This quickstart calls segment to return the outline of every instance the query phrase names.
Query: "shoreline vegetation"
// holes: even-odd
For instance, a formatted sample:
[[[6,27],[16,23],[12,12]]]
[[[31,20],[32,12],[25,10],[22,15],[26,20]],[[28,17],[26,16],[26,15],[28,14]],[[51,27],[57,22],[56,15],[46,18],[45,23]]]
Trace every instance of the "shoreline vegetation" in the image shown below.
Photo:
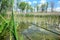
[[[54,1],[52,1],[48,2],[48,1],[44,3],[39,3],[39,5],[37,1],[34,3],[33,2],[33,6],[29,4],[30,2],[31,1],[27,2],[20,0],[0,0],[0,40],[60,40],[60,7],[57,6],[55,9],[55,5]],[[39,1],[41,2],[41,0]]]
[[[37,12],[37,15],[34,15],[34,14],[29,14],[27,13],[27,14],[14,14],[13,16],[14,16],[14,22],[16,25],[15,25],[16,26],[15,28],[17,28],[15,29],[17,32],[16,32],[17,33],[17,36],[18,38],[17,38],[18,40],[24,40],[24,35],[20,33],[25,29],[27,29],[30,25],[29,23],[35,23],[41,26],[41,27],[43,27],[43,28],[51,28],[53,30],[55,29],[56,32],[56,28],[59,30],[59,28],[57,26],[59,26],[59,24],[60,23],[59,20],[60,20],[60,15],[56,15],[56,14],[55,15],[45,15],[45,14],[41,13],[41,15],[38,14]],[[0,21],[2,21],[2,23],[5,23],[0,26],[4,28],[0,30],[1,31],[1,30],[5,30],[4,32],[6,31],[6,33],[9,33],[9,35],[8,35],[4,33],[2,34],[3,36],[1,36],[2,37],[1,39],[4,40],[7,39],[8,37],[10,37],[10,40],[14,40],[14,38],[13,35],[10,35],[9,31],[6,31],[6,30],[10,30],[11,31],[10,29],[12,28],[9,29],[10,26],[12,27],[13,25],[12,23],[9,22],[13,22],[12,20],[13,20],[13,18],[11,19],[12,15],[9,15],[7,14],[5,15],[5,17],[0,16],[0,19],[2,19]],[[58,36],[57,37],[52,36],[51,34],[50,35],[46,35],[45,34],[43,36],[37,36],[37,34],[36,35],[38,38],[37,39],[39,39],[39,37],[42,37],[42,38],[44,40],[44,39],[49,39],[49,40],[59,40],[60,37]],[[8,26],[8,29],[5,29],[4,27]],[[3,21],[8,21],[6,25],[6,22]],[[52,37],[52,38],[49,38],[49,37]],[[8,26],[8,24],[10,25]],[[12,31],[14,31],[13,29]],[[49,36],[48,38],[47,36]],[[4,39],[2,39],[3,37]],[[5,25],[5,26],[2,25]],[[42,35],[42,34],[39,34]],[[6,17],[6,19],[5,18]],[[8,19],[6,20],[6,19]],[[49,26],[51,26],[49,27]],[[6,36],[4,37],[4,36]],[[45,37],[46,36],[46,38]],[[42,14],[43,14],[43,15]],[[48,22],[48,23],[47,23]],[[51,36],[50,35],[51,35]],[[43,36],[44,36],[44,37]],[[32,39],[33,39],[33,38]],[[35,38],[34,39],[35,39]]]

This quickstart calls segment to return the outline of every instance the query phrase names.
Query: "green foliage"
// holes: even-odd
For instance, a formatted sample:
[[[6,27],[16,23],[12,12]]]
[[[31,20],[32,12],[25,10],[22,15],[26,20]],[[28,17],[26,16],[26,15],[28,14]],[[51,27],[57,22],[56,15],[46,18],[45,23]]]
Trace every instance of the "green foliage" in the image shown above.
[[[30,8],[31,12],[33,12],[33,8],[31,6]]]
[[[4,17],[0,15],[0,20],[1,18],[0,23],[1,23],[0,26],[0,40],[2,40],[6,39],[4,37],[4,35],[7,35],[5,33],[7,32],[8,33],[8,31],[6,31],[8,27],[8,23],[9,23]],[[8,35],[9,35],[10,34],[8,34]],[[4,39],[2,39],[2,38],[3,38]]]
[[[39,6],[37,6],[37,11],[38,13]]]
[[[22,17],[25,15],[23,14],[18,15]]]
[[[17,28],[15,24],[13,11],[13,6],[14,0],[7,0],[9,1],[5,0],[2,0],[1,3],[0,12],[3,12],[3,10],[6,10],[10,7],[12,7],[12,13],[11,20],[7,20],[3,18],[5,17],[1,16],[1,13],[0,15],[0,19],[3,19],[1,20],[0,21],[1,21],[0,28],[0,40],[2,40],[1,36],[2,37],[3,35],[3,39],[6,32],[8,28],[9,31],[7,31],[11,33],[10,37],[12,34],[13,38],[11,40],[14,38],[14,40],[18,40],[18,37],[16,28]],[[8,22],[7,23],[7,21],[8,21]]]
[[[6,32],[9,33],[10,31],[10,34],[11,32],[15,40],[18,40],[17,36],[18,37],[16,28],[17,28],[15,24],[14,23],[14,18],[12,14],[12,18],[13,19],[9,20],[4,19],[4,17],[0,15],[0,19],[3,19],[1,20],[0,21],[1,21],[0,28],[0,40],[2,40],[1,36],[2,38],[2,35],[5,40],[4,35],[7,35],[5,34]]]
[[[34,17],[34,15],[32,14],[25,14],[26,17]]]
[[[0,3],[1,7],[0,5],[0,14],[2,14],[4,16],[6,14],[7,10],[11,10],[12,8],[12,3],[14,3],[13,0],[1,0]]]
[[[15,40],[18,40],[17,35],[16,27],[15,26],[14,21],[14,17],[13,10],[12,11],[12,16],[10,21],[8,22],[7,23],[8,19],[6,22],[6,18],[5,20],[3,16],[2,17],[0,13],[0,18],[1,16],[0,20],[1,18],[4,22],[4,23],[0,25],[1,27],[0,34],[0,39],[3,39],[1,37],[4,36],[5,32],[6,34],[7,28],[9,27],[11,29],[8,29],[10,32],[10,34],[11,32],[13,36]],[[2,0],[2,2],[1,6],[0,11],[6,10],[6,6],[8,9],[9,4],[9,0],[8,1],[6,0]],[[12,6],[12,10],[13,8],[13,6],[14,0],[12,0],[13,1],[10,1]],[[2,22],[1,19],[0,21]],[[14,31],[12,32],[10,31]]]
[[[23,35],[21,35],[20,38],[20,40],[24,40]]]
[[[27,5],[27,10],[31,10],[29,11],[33,12],[33,9],[31,5]]]
[[[29,6],[29,3],[23,2],[22,2],[19,4],[19,8],[23,11],[22,12],[26,9],[27,13],[29,9],[30,10],[32,11],[33,10],[30,4]]]
[[[48,1],[47,3],[41,5],[41,8],[42,12],[45,11],[47,12],[48,5]]]
[[[21,2],[19,5],[19,7],[22,11],[25,10],[26,4],[25,2]]]
[[[35,6],[38,13],[39,7],[38,2]]]

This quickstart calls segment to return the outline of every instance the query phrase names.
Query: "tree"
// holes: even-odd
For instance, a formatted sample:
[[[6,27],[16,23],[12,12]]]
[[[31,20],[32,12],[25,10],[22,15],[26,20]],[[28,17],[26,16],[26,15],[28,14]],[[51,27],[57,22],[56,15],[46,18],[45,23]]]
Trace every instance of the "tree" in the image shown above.
[[[27,13],[28,11],[29,10],[31,6],[28,4],[30,3],[26,3],[26,9],[25,7],[26,11]]]
[[[48,1],[45,5],[45,9],[47,13],[48,3]]]
[[[52,0],[51,2],[51,12],[53,12],[54,6],[54,2]]]
[[[0,14],[5,14],[7,11],[8,10],[12,9],[12,4],[11,6],[12,0],[1,0],[0,3]]]
[[[33,9],[31,5],[30,6],[28,2],[26,5],[26,10],[28,13],[29,9],[32,13]]]
[[[48,2],[46,2],[46,3],[41,5],[41,8],[42,12],[45,11],[47,12],[48,4]]]
[[[33,8],[31,7],[30,6],[30,11],[33,12]]]
[[[36,6],[37,13],[39,9],[38,3]]]
[[[1,0],[0,12],[2,12],[2,10],[6,11],[6,8],[8,7],[7,3],[8,4],[7,0],[3,1],[5,0]]]
[[[42,4],[41,7],[41,8],[42,13],[45,9],[45,4]]]
[[[26,11],[27,13],[30,9],[31,11],[31,5],[28,4],[30,3],[25,2],[21,2],[19,5],[19,7],[22,11],[22,13],[25,9]]]
[[[23,12],[25,10],[26,6],[26,2],[21,2],[19,5],[19,7],[22,11]]]

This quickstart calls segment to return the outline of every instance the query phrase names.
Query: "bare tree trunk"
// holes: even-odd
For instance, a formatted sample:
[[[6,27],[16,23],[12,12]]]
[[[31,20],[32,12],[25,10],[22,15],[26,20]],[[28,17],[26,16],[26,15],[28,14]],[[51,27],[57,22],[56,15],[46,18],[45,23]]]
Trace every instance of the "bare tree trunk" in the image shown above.
[[[51,1],[51,12],[53,12],[54,6],[54,2]]]

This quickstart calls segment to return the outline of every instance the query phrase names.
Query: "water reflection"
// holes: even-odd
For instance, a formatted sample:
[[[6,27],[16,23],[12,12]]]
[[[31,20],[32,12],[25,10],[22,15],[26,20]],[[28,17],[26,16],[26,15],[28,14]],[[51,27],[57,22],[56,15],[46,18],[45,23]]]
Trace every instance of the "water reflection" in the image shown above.
[[[53,40],[55,40],[55,38],[57,38],[58,36],[56,34],[52,33],[39,27],[37,27],[34,25],[29,26],[28,29],[25,29],[22,33],[25,37],[24,38],[25,38],[25,40],[27,40],[26,35],[30,38],[34,40],[36,39],[36,40],[39,39],[39,40],[46,40],[46,38],[42,36],[46,36],[47,37],[47,39],[49,38],[47,36],[49,36],[49,37],[53,37]],[[43,38],[41,39],[41,37]],[[38,36],[38,35],[40,35]],[[55,36],[55,37],[54,37]],[[37,37],[38,37],[38,38]],[[45,39],[44,38],[45,38]]]
[[[56,18],[55,17],[19,17],[19,19],[17,18],[17,20],[20,20],[16,22],[19,22],[20,23],[20,22],[24,22],[24,24],[23,23],[19,27],[21,26],[20,31],[21,29],[24,29],[22,30],[22,33],[24,35],[24,38],[25,40],[29,40],[29,39],[27,39],[27,37],[26,36],[28,36],[29,38],[33,40],[58,40],[59,39],[57,35],[51,32],[47,31],[47,30],[41,28],[40,27],[42,27],[50,30],[60,34],[60,29],[59,28],[60,27],[59,24],[58,24],[59,22],[58,22],[59,20],[58,20],[58,17]],[[31,26],[29,23],[33,23],[39,26],[39,27],[38,27],[32,24]],[[27,26],[29,24],[29,26]],[[25,25],[25,24],[27,24]],[[27,26],[27,27],[26,26]],[[25,27],[26,27],[26,28]]]

